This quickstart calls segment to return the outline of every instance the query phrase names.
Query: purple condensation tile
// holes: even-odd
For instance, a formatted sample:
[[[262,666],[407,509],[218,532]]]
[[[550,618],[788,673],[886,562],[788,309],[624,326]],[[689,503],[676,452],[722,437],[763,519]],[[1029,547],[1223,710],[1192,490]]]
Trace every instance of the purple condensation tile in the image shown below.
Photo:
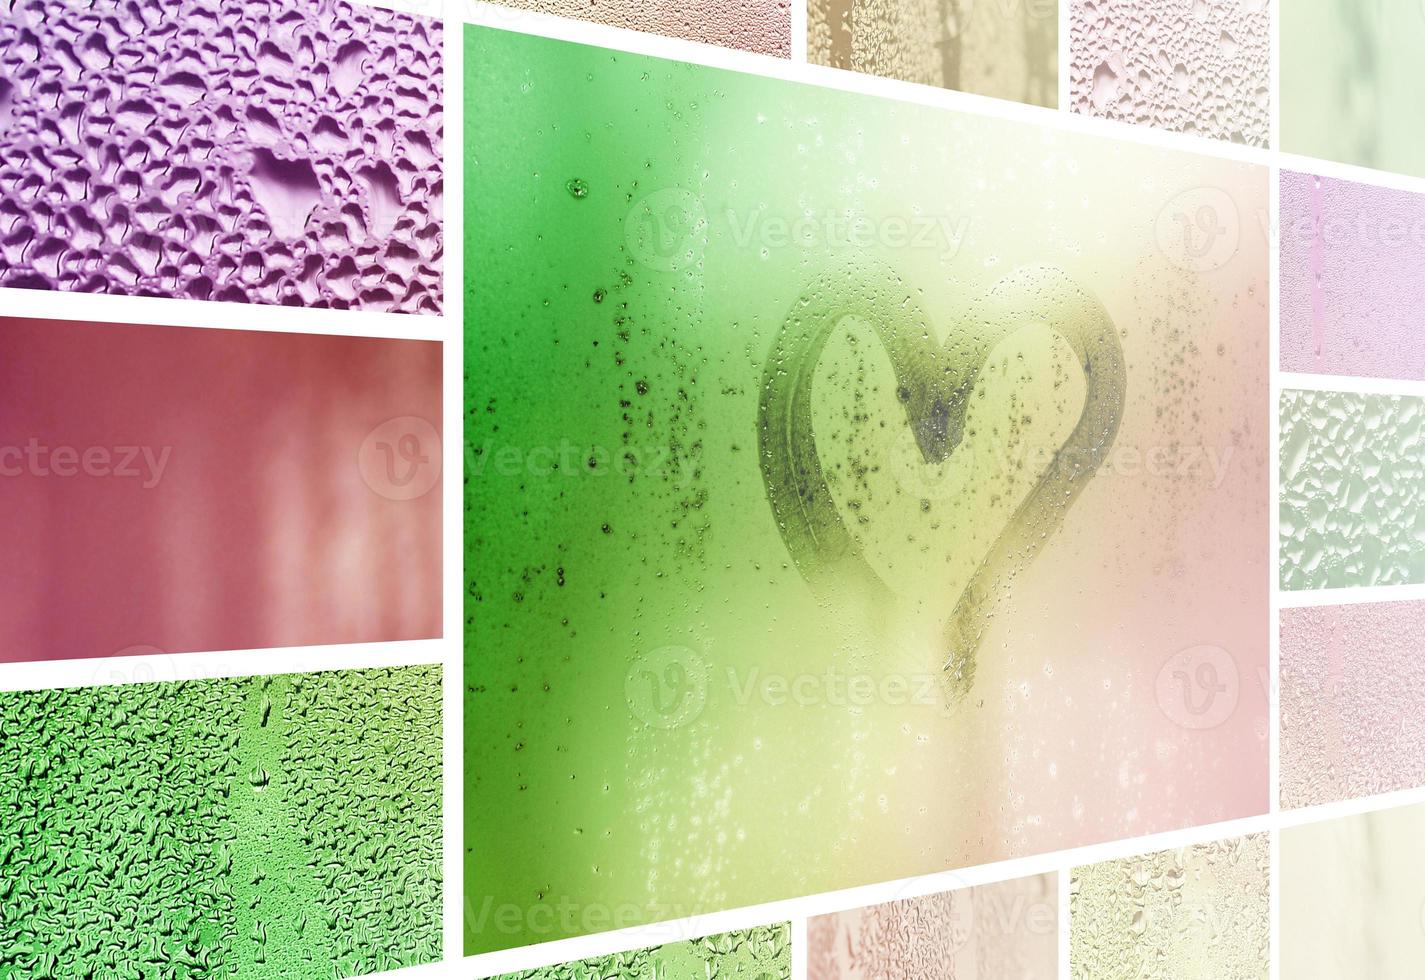
[[[1419,285],[1425,278],[1425,195],[1301,173],[1282,172],[1280,188],[1280,273],[1281,365],[1284,370],[1322,374],[1425,380],[1425,293]]]
[[[443,78],[439,22],[334,0],[0,0],[0,286],[435,314],[442,310]]]

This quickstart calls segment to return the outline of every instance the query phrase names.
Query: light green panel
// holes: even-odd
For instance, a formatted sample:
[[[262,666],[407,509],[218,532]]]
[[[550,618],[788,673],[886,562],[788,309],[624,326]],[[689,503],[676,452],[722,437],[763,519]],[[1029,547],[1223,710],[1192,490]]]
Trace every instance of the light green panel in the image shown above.
[[[1290,390],[1281,396],[1280,577],[1282,589],[1295,590],[1402,584],[1425,582],[1425,468],[1420,451],[1425,442],[1425,400],[1411,397]]]
[[[0,694],[0,954],[0,980],[135,979],[191,980],[346,977],[437,960],[442,938],[441,671],[436,666]]]
[[[1279,4],[1281,21],[1281,139],[1284,151],[1404,174],[1425,175],[1425,129],[1418,122],[1425,99],[1425,6],[1415,0],[1284,0]]]
[[[491,980],[791,980],[790,924],[781,923],[589,959],[505,975]]]

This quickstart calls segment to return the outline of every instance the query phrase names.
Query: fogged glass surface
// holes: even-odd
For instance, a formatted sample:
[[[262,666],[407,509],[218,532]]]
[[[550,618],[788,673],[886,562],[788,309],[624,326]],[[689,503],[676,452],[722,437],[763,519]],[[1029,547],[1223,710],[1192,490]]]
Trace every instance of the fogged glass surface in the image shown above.
[[[1070,890],[1071,923],[1070,974],[1073,980],[1267,980],[1272,929],[1270,910],[1270,848],[1268,835],[1260,834],[1073,869]]]
[[[791,980],[791,945],[789,924],[781,923],[598,957],[559,965],[503,975],[492,980],[640,980],[647,977],[659,980]]]
[[[1266,170],[490,30],[471,29],[467,102],[467,945],[472,952],[1145,833],[1266,809],[1267,477]]]
[[[1419,975],[1421,962],[1425,959],[1425,876],[1425,808],[1417,805],[1282,829],[1280,848],[1280,942],[1283,980],[1412,980]]]
[[[441,953],[442,891],[441,678],[437,666],[0,694],[0,825],[8,829],[0,851],[0,948],[2,977],[346,977],[439,960]]]
[[[1070,87],[1074,112],[1256,146],[1267,146],[1270,133],[1270,62],[1271,18],[1269,0],[1072,0]]]
[[[1056,875],[1045,875],[914,898],[809,919],[807,927],[808,980],[998,980],[1051,980],[1058,975],[1058,900]]]
[[[1027,0],[1009,3],[968,0],[813,0],[808,5],[808,59],[813,63],[1049,107],[1058,105],[1058,0]]]
[[[96,0],[79,5],[58,0],[11,0],[0,13],[0,286],[435,314],[443,307],[442,29],[439,22],[338,0]]]
[[[1425,175],[1425,131],[1412,123],[1425,96],[1425,65],[1419,54],[1425,47],[1425,11],[1419,3],[1378,0],[1287,0],[1281,4],[1281,147],[1289,152],[1417,176]]]
[[[1281,484],[1280,519],[1280,581],[1283,589],[1296,590],[1425,582],[1425,506],[1421,505],[1422,466],[1417,447],[1425,434],[1425,399],[1398,396],[1288,390],[1282,393],[1280,422]]]

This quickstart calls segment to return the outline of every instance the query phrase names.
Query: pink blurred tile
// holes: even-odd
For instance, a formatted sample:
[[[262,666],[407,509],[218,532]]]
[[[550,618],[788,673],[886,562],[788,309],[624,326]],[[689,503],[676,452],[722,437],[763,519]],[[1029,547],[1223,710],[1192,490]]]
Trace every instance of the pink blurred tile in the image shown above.
[[[1057,975],[1059,910],[1056,874],[1048,874],[901,900],[880,905],[810,918],[807,929],[808,980],[1000,980],[1050,980]]]
[[[1268,146],[1270,126],[1271,13],[1267,0],[1072,0],[1069,11],[1070,43],[1069,82],[1071,107],[1075,113],[1260,147]]]
[[[1425,786],[1425,601],[1406,601],[1290,609],[1281,611],[1281,802],[1284,807],[1300,807]]]
[[[440,344],[424,342],[27,319],[0,317],[0,541],[0,662],[411,639],[439,636],[441,629]]]
[[[1305,174],[1282,172],[1280,265],[1281,365],[1284,370],[1311,373],[1425,380],[1425,293],[1419,285],[1425,278],[1425,195]]]

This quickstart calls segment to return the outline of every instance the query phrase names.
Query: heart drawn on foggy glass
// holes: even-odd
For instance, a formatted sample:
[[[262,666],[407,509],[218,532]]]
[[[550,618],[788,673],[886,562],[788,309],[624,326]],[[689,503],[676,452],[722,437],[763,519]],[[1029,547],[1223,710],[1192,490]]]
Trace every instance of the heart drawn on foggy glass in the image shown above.
[[[897,383],[896,395],[921,457],[927,465],[945,462],[964,439],[967,409],[982,369],[998,343],[1025,326],[1041,323],[1066,341],[1084,377],[1085,400],[1076,425],[1001,531],[959,595],[944,631],[944,679],[948,700],[958,702],[973,687],[977,649],[987,627],[1014,580],[1062,524],[1075,501],[1105,459],[1117,435],[1125,403],[1126,368],[1120,339],[1106,310],[1063,271],[1049,266],[1025,267],[1005,277],[976,302],[968,318],[940,344],[910,285],[886,267],[852,267],[818,277],[803,293],[786,319],[764,368],[759,405],[759,454],[765,489],[785,545],[804,580],[821,599],[850,584],[874,601],[895,594],[864,556],[845,523],[823,472],[813,431],[812,388],[818,362],[835,329],[851,318],[871,326],[888,356]]]

